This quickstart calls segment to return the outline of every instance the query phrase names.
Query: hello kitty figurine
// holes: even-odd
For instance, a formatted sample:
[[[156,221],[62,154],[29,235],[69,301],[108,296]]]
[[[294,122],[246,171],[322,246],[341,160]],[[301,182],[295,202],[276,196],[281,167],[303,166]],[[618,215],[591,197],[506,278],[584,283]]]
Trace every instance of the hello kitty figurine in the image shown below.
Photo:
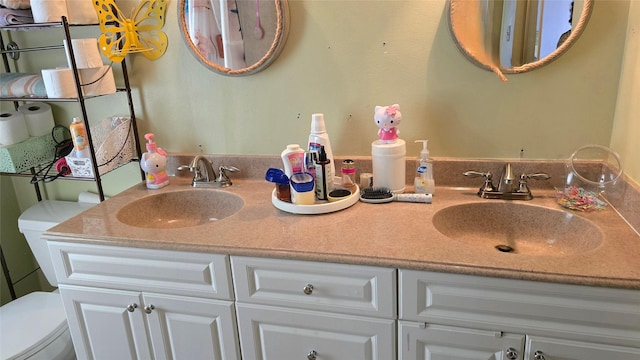
[[[399,125],[402,119],[402,115],[398,104],[387,106],[376,106],[374,113],[374,121],[379,128],[378,134],[379,138],[382,143],[395,143],[399,133],[396,127]]]
[[[150,189],[159,189],[169,184],[169,179],[166,170],[166,152],[160,148],[157,148],[155,142],[153,142],[153,134],[145,134],[145,138],[148,141],[146,145],[147,152],[143,154],[140,160],[140,166],[146,175],[146,186]]]

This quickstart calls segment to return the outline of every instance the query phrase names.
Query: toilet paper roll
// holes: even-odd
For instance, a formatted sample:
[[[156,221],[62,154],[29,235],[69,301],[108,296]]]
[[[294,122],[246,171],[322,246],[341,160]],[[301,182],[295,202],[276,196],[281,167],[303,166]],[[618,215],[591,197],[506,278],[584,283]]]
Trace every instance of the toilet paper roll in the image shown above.
[[[82,89],[85,96],[93,96],[116,93],[116,87],[112,67],[109,65],[105,65],[97,68],[87,69],[79,69],[80,77],[83,85]]]
[[[42,76],[47,94],[48,98],[72,98],[77,97],[76,85],[74,75],[72,70],[68,68],[60,68],[56,69],[45,69],[41,70]]]
[[[34,19],[34,23],[56,22],[60,22],[62,16],[68,17],[67,5],[65,0],[30,0],[31,11]]]
[[[76,65],[78,69],[95,68],[103,66],[103,62],[99,52],[97,39],[93,38],[86,38],[84,39],[72,39],[71,44]],[[63,42],[67,58],[67,63],[69,68],[73,68],[68,45],[66,38]]]
[[[0,146],[6,146],[21,142],[29,138],[29,136],[24,116],[22,113],[15,111],[2,111],[0,114]]]
[[[97,24],[98,22],[97,14],[93,6],[92,0],[66,0],[69,22],[71,24]]]
[[[29,135],[35,137],[50,133],[55,124],[52,110],[49,104],[40,102],[33,102],[22,105],[18,108],[18,112],[22,113],[24,117]]]

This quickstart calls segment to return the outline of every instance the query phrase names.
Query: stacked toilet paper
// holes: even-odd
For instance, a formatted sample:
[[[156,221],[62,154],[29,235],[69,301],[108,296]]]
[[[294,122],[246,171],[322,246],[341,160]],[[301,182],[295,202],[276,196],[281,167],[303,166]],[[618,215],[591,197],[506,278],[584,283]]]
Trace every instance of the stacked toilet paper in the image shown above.
[[[50,133],[55,124],[51,108],[47,103],[34,102],[32,103],[27,103],[19,107],[17,111],[4,111],[0,113],[0,146],[6,146],[15,144],[23,141],[31,137],[38,137]]]
[[[16,111],[4,111],[0,113],[0,146],[8,146],[25,140],[29,137],[24,115]]]
[[[35,23],[56,22],[60,22],[62,16],[66,16],[70,24],[96,24],[98,20],[96,13],[91,0],[31,0],[30,3],[33,16]]]
[[[77,97],[77,93],[75,79],[72,67],[72,62],[71,55],[73,55],[79,74],[79,78],[82,89],[83,96],[94,96],[108,94],[116,92],[115,82],[111,66],[109,65],[104,65],[98,49],[97,39],[93,38],[86,39],[72,39],[70,46],[65,39],[63,42],[65,47],[67,58],[67,67],[51,69],[42,69],[42,75],[48,98],[72,98]]]

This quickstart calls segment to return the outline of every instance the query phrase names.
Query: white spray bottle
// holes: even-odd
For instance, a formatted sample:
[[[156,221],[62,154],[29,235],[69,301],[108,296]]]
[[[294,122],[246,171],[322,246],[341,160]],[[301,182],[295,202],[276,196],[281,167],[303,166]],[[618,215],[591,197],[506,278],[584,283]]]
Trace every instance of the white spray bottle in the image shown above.
[[[429,157],[429,151],[427,148],[427,144],[428,140],[416,140],[415,143],[421,142],[423,145],[420,155],[419,166],[418,164],[415,180],[414,179],[415,192],[418,193],[435,194],[435,182],[433,176],[433,161]]]

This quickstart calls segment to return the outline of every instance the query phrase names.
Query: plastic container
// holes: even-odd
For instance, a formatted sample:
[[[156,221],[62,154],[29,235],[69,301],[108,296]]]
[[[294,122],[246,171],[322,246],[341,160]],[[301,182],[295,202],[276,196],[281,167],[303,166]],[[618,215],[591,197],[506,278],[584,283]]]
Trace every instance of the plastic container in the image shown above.
[[[282,169],[269,168],[264,179],[275,184],[276,195],[279,200],[287,202],[291,202],[291,196],[290,183],[289,179],[286,175]]]
[[[435,194],[435,182],[433,176],[433,163],[429,156],[429,152],[427,145],[428,140],[416,140],[415,143],[422,142],[423,147],[420,153],[419,159],[419,163],[416,172],[416,176],[414,180],[415,193],[431,194]]]
[[[327,154],[327,158],[330,162],[331,180],[336,173],[335,164],[330,141],[329,136],[326,130],[324,115],[321,113],[312,114],[310,135],[308,141],[308,149],[310,152],[314,151],[318,153],[320,152],[320,147],[323,145]]]
[[[296,173],[290,178],[291,192],[291,203],[298,205],[313,205],[315,202],[315,182],[313,177],[308,173]]]
[[[90,154],[88,138],[85,126],[83,121],[78,117],[74,117],[70,126],[69,127],[73,144],[74,144],[75,153],[76,157],[83,158],[90,158]]]
[[[290,180],[294,173],[301,173],[305,171],[305,151],[297,144],[289,144],[281,154],[282,159],[285,173]]]
[[[405,159],[406,155],[406,145],[405,141],[401,139],[397,139],[395,143],[386,143],[378,139],[372,143],[372,155],[373,183],[375,187],[385,187],[389,189],[394,193],[402,193],[405,188],[406,177],[405,173],[406,169]]]

